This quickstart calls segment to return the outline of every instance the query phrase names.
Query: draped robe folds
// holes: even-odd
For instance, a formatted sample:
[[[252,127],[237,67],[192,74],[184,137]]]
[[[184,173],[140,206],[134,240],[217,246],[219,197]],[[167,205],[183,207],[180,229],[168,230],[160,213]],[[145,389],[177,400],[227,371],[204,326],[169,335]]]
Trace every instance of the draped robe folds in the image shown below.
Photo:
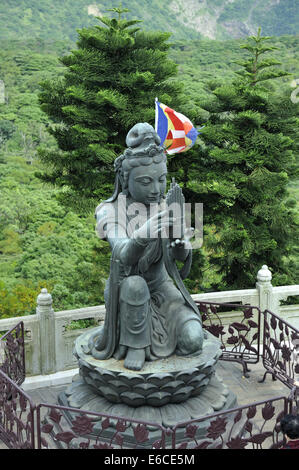
[[[119,291],[121,282],[126,276],[137,275],[143,277],[147,283],[150,293],[150,334],[151,338],[150,355],[151,359],[164,358],[173,354],[176,350],[178,334],[182,331],[183,324],[191,320],[201,323],[200,315],[196,305],[184,285],[175,263],[169,243],[169,238],[157,238],[149,242],[145,247],[141,247],[131,238],[135,214],[130,215],[128,209],[129,200],[121,192],[115,202],[104,202],[99,205],[96,211],[97,223],[97,232],[100,238],[106,239],[110,243],[112,250],[110,270],[104,293],[106,309],[105,325],[99,329],[93,337],[93,345],[96,343],[96,348],[90,345],[90,351],[98,359],[108,359],[114,355],[119,345],[120,330],[119,309]],[[135,251],[141,250],[139,258],[124,264],[122,258],[127,249]],[[190,249],[183,268],[184,277],[188,274],[191,264],[191,251]],[[160,209],[163,210],[163,203]]]

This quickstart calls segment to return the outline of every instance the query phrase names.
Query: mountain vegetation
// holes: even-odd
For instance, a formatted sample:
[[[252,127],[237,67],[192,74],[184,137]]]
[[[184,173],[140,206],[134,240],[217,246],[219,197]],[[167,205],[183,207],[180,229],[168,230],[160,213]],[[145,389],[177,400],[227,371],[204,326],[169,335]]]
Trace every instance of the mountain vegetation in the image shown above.
[[[254,285],[255,277],[255,266],[266,263],[273,269],[275,282],[282,284],[295,283],[299,273],[298,264],[289,256],[298,244],[299,235],[297,217],[294,208],[296,202],[288,197],[288,183],[298,177],[298,107],[291,103],[289,94],[276,90],[270,84],[275,80],[288,75],[285,71],[279,68],[280,63],[269,55],[273,50],[269,37],[262,37],[259,30],[257,35],[252,37],[242,46],[249,54],[248,59],[237,61],[241,68],[235,74],[235,79],[221,84],[211,84],[211,95],[201,103],[202,108],[209,112],[209,117],[200,137],[203,143],[199,151],[190,154],[187,171],[185,175],[187,195],[195,201],[201,199],[203,203],[206,216],[205,220],[212,228],[212,234],[205,243],[211,250],[209,261],[222,275],[221,283],[223,287],[242,288],[247,285]]]
[[[195,147],[184,155],[184,165],[180,155],[169,162],[170,175],[180,180],[189,199],[204,202],[205,234],[203,249],[196,253],[192,275],[187,281],[188,287],[195,292],[217,289],[253,286],[256,271],[265,261],[273,270],[275,284],[297,282],[299,253],[296,233],[299,215],[297,171],[298,165],[298,107],[289,99],[293,89],[289,86],[298,76],[298,36],[280,36],[265,42],[278,48],[261,55],[261,63],[267,62],[261,72],[271,71],[266,80],[250,85],[250,50],[239,47],[246,41],[238,39],[219,41],[200,39],[189,41],[173,38],[170,48],[167,33],[147,33],[145,23],[135,27],[141,27],[139,34],[145,47],[148,40],[158,41],[157,56],[165,59],[161,66],[168,78],[161,73],[160,86],[149,96],[141,91],[152,73],[157,79],[157,72],[153,66],[143,70],[137,87],[139,103],[145,103],[145,113],[137,106],[136,121],[143,118],[153,123],[154,106],[150,104],[156,94],[191,118],[196,125],[205,126]],[[24,5],[35,4],[24,0],[17,4],[5,0],[6,10],[15,8],[14,30],[7,23],[6,40],[1,41],[0,60],[0,78],[4,83],[4,93],[0,97],[0,318],[34,313],[36,299],[41,287],[47,287],[53,296],[55,310],[74,308],[103,303],[104,282],[109,272],[109,250],[106,243],[95,237],[93,211],[100,198],[110,195],[112,176],[112,156],[122,149],[124,143],[121,126],[124,120],[114,116],[113,125],[104,124],[108,138],[100,141],[102,145],[110,145],[110,132],[117,128],[120,136],[112,135],[110,161],[105,162],[99,149],[91,148],[91,152],[105,171],[99,177],[105,176],[85,204],[82,197],[70,197],[70,182],[66,180],[66,173],[60,170],[62,187],[52,185],[50,180],[39,176],[54,173],[58,155],[71,150],[59,148],[59,116],[55,115],[65,103],[67,124],[77,126],[81,111],[80,102],[91,110],[85,94],[81,102],[78,87],[71,92],[70,87],[80,81],[78,57],[83,51],[92,58],[98,49],[90,46],[98,26],[99,47],[106,42],[102,24],[92,14],[88,18],[91,23],[60,27],[58,21],[46,30],[42,22],[33,15],[40,29],[40,36],[26,33],[37,31],[28,16],[28,26],[24,23],[22,38],[18,39],[18,17]],[[85,116],[78,129],[78,136],[88,128],[88,134],[82,140],[85,146],[94,145],[91,136],[96,128],[87,125]],[[53,98],[54,84],[64,84],[55,99],[67,99],[48,114]],[[274,80],[272,75],[277,68],[290,73]],[[51,2],[53,20],[62,3]],[[124,59],[121,67],[125,77],[129,72]],[[238,269],[242,269],[246,276],[237,280]],[[104,95],[108,74],[104,69],[106,80],[101,83]],[[259,227],[259,241],[255,243],[255,227]],[[91,71],[87,66],[83,71],[86,79]],[[41,157],[52,154],[54,159],[47,161]],[[74,30],[84,25],[81,36]],[[238,70],[246,70],[245,77],[237,74]],[[116,91],[116,78],[110,81]],[[84,179],[87,193],[89,179]],[[79,48],[74,43],[74,39],[79,39]],[[43,110],[39,101],[47,103]],[[243,157],[236,162],[238,153]],[[78,7],[74,0],[73,11]],[[228,273],[227,266],[234,266]],[[124,100],[130,94],[126,90]]]
[[[178,100],[180,85],[169,79],[176,74],[176,64],[167,57],[169,33],[150,33],[140,30],[138,22],[133,20],[102,18],[102,24],[95,27],[80,30],[76,49],[60,60],[66,67],[63,79],[48,80],[42,83],[42,92],[40,96],[41,108],[54,123],[49,129],[58,144],[59,153],[56,148],[40,151],[40,159],[53,169],[41,175],[43,180],[68,189],[68,194],[64,193],[62,197],[76,198],[81,200],[92,197],[99,199],[104,198],[112,191],[114,178],[111,170],[114,160],[122,151],[127,133],[136,122],[154,122],[154,109],[153,104],[156,96],[173,106],[179,105],[184,99]]]
[[[274,35],[297,34],[299,27],[298,0],[172,0],[168,2],[161,0],[122,0],[122,6],[130,10],[126,15],[129,20],[142,18],[144,22],[144,29],[151,30],[171,31],[176,39],[195,39],[206,37],[212,39],[220,39],[239,38],[255,33],[260,25],[265,35]],[[58,0],[2,0],[0,4],[0,39],[14,40],[18,37],[25,39],[40,38],[44,40],[77,40],[77,28],[88,27],[94,25],[94,16],[104,16],[111,7],[111,0],[105,0]]]

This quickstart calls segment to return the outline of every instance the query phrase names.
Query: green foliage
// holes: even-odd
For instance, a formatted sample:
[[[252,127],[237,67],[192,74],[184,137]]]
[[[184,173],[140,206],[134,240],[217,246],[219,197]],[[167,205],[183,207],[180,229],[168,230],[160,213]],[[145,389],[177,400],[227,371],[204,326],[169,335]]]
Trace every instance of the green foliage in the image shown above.
[[[229,3],[221,14],[219,20],[220,22],[231,21],[232,17],[236,22],[236,20],[240,20],[239,21],[247,17],[248,11],[248,0],[236,0],[233,2]]]
[[[263,27],[263,32],[268,35],[298,34],[298,7],[297,0],[281,0],[277,2],[270,0],[257,0],[253,1],[241,0],[209,0],[198,2],[185,2],[178,0],[167,2],[160,0],[123,0],[122,5],[127,10],[127,16],[130,21],[143,17],[145,28],[153,30],[171,31],[177,39],[195,39],[208,33],[205,27],[210,22],[208,32],[212,31],[217,38],[224,39],[231,37],[244,37],[249,31],[256,30],[259,25]],[[38,38],[45,40],[53,40],[53,33],[58,40],[76,40],[76,30],[85,27],[89,27],[95,24],[94,14],[98,16],[102,16],[111,11],[118,2],[103,0],[99,3],[85,0],[23,0],[13,1],[9,0],[2,0],[0,7],[0,38],[11,41],[18,37],[25,39]],[[97,8],[92,14],[90,7]]]
[[[95,24],[95,19],[92,13],[88,13],[90,6],[96,6],[99,12],[99,16],[103,16],[107,12],[114,12],[113,7],[111,10],[111,1],[107,0],[102,0],[100,4],[87,1],[88,0],[64,0],[64,2],[57,0],[21,0],[16,3],[9,0],[3,0],[0,5],[0,38],[11,40],[22,34],[22,37],[26,39],[38,37],[44,40],[53,40],[53,31],[57,40],[70,40],[75,41],[77,34],[76,32],[78,28],[89,27]],[[146,27],[155,30],[169,30],[178,33],[179,37],[188,38],[198,36],[195,31],[179,23],[175,12],[160,0],[154,0],[150,3],[144,0],[123,0],[122,4],[130,20],[134,20],[137,18],[145,18]]]
[[[298,137],[298,106],[291,103],[289,92],[269,92],[270,88],[265,88],[265,82],[285,74],[269,67],[276,65],[276,61],[262,59],[265,53],[271,51],[272,47],[264,47],[265,37],[252,37],[245,47],[251,55],[248,60],[243,62],[243,73],[238,73],[242,78],[211,89],[212,95],[201,105],[209,114],[209,118],[202,132],[202,144],[200,154],[194,156],[193,163],[190,156],[187,183],[190,198],[195,201],[200,196],[204,205],[205,221],[213,227],[213,236],[208,232],[206,250],[210,250],[209,261],[223,276],[221,282],[222,288],[243,288],[247,285],[254,285],[256,267],[266,264],[274,271],[274,283],[294,283],[298,274],[298,262],[290,254],[295,254],[298,243],[298,224],[292,203],[287,205],[288,183],[297,176],[298,164],[296,157]],[[258,73],[266,62],[269,66],[267,77]]]
[[[14,133],[15,129],[14,124],[10,121],[3,119],[5,120],[0,121],[0,146],[4,144],[5,142],[11,138]]]
[[[180,86],[173,81],[167,80],[176,74],[176,64],[167,57],[169,34],[140,31],[135,25],[137,21],[104,17],[100,21],[105,25],[79,30],[78,48],[69,55],[61,58],[61,62],[66,66],[64,78],[43,82],[40,97],[41,107],[53,122],[49,129],[52,136],[56,139],[59,149],[41,149],[39,153],[41,160],[50,168],[47,172],[37,175],[43,180],[69,189],[69,193],[80,194],[80,198],[104,198],[112,190],[113,178],[112,164],[115,158],[123,149],[127,132],[137,122],[154,122],[154,101],[156,96],[170,105],[178,105]]]
[[[87,124],[93,98],[98,108],[120,109],[119,127],[125,117],[126,97],[137,89],[140,103],[147,98],[149,104],[146,116],[132,113],[133,125],[140,119],[153,120],[155,92],[148,100],[148,91],[153,83],[152,68],[162,52],[178,64],[179,78],[184,85],[184,102],[180,101],[170,92],[157,95],[192,119],[196,125],[206,124],[197,145],[187,153],[173,157],[169,161],[170,174],[182,183],[187,201],[204,202],[204,246],[195,252],[192,274],[185,284],[194,292],[234,287],[234,281],[225,279],[229,265],[236,274],[235,262],[246,275],[237,285],[245,288],[254,285],[256,272],[262,264],[271,262],[277,284],[286,284],[295,280],[299,256],[296,228],[289,230],[293,212],[299,213],[298,181],[289,180],[298,170],[298,162],[294,161],[293,154],[298,152],[298,109],[290,100],[291,90],[288,76],[275,80],[266,80],[253,87],[257,91],[247,92],[231,83],[238,68],[236,61],[248,61],[251,55],[247,49],[240,49],[240,40],[217,41],[205,40],[175,42],[169,50],[165,35],[137,32],[132,35],[139,38],[139,54],[132,66],[133,74],[128,73],[124,62],[115,89],[105,88],[98,96],[94,95],[110,65],[97,54],[99,42],[90,46],[91,35],[80,36],[80,41],[86,41],[81,67],[80,49],[75,50],[72,43],[52,39],[53,30],[58,38],[66,37],[70,30],[75,40],[77,23],[70,26],[78,1],[72,2],[73,12],[57,21],[60,3],[49,9],[45,0],[39,3],[44,20],[50,25],[45,27],[36,16],[33,2],[22,0],[20,7],[32,8],[32,17],[28,11],[22,32],[22,40],[1,40],[0,63],[0,78],[5,81],[6,103],[0,105],[0,131],[4,128],[5,139],[0,148],[0,317],[35,313],[36,298],[43,286],[53,295],[55,310],[83,307],[103,303],[104,280],[108,277],[110,252],[106,243],[95,237],[93,212],[99,198],[110,196],[114,157],[123,149],[125,130],[122,136],[113,135],[113,145],[104,147],[101,143],[110,137],[99,121],[96,126]],[[73,139],[77,149],[89,142],[90,148],[84,155],[87,163],[93,165],[95,154],[107,170],[101,181],[97,199],[90,202],[83,199],[82,193],[75,199],[76,214],[69,208],[74,199],[68,187],[57,189],[38,180],[34,174],[46,172],[38,158],[36,150],[58,156],[66,153]],[[280,47],[271,53],[272,60],[281,61],[284,69],[298,77],[298,37],[285,36],[271,39],[271,46]],[[54,83],[51,89],[54,121],[50,126],[52,135],[48,134],[49,118],[39,107],[40,81]],[[160,39],[156,55],[148,55],[144,68],[136,70],[136,61],[144,60],[143,49],[155,50],[158,35]],[[156,11],[155,27],[164,29],[165,25],[158,14],[161,8],[159,0],[150,3]],[[69,113],[69,119],[75,121],[71,135],[61,125],[64,113]],[[10,38],[23,16],[18,14],[8,35],[9,22],[0,30]],[[77,78],[86,71],[95,89],[84,88]],[[34,20],[45,38],[51,37],[50,41],[32,37]],[[165,77],[158,61],[155,73],[160,86]],[[80,161],[71,159],[68,164],[80,170]],[[58,169],[52,182],[65,178]],[[79,27],[93,25],[98,21],[90,17],[90,23],[80,23]],[[209,5],[219,7],[223,0],[210,0]],[[143,2],[136,2],[135,13],[144,7]],[[132,31],[137,25],[132,25],[120,32]],[[65,79],[69,84],[65,103]],[[260,221],[266,219],[270,231]],[[24,39],[29,29],[31,40]],[[175,74],[165,82],[173,83]],[[93,171],[90,178],[91,185],[95,180]],[[78,180],[81,185],[82,174],[79,170]],[[102,38],[98,29],[96,36]]]
[[[7,318],[26,315],[35,313],[36,300],[37,296],[40,292],[40,288],[32,286],[32,284],[24,282],[25,283],[18,283],[11,287],[7,287],[4,281],[0,281],[0,318]]]
[[[261,58],[265,53],[275,51],[277,48],[264,43],[270,40],[270,37],[261,36],[261,28],[259,28],[257,36],[252,36],[248,39],[247,43],[241,46],[242,49],[246,49],[250,54],[249,60],[237,62],[243,67],[242,69],[236,72],[246,80],[250,85],[254,86],[259,82],[290,75],[289,73],[283,70],[273,69],[273,66],[281,65],[281,62],[271,57],[261,60]]]
[[[42,287],[46,287],[53,295],[55,309],[76,308],[103,303],[104,284],[109,272],[109,256],[107,244],[102,241],[97,241],[94,230],[94,219],[92,214],[81,217],[61,207],[56,197],[56,189],[44,187],[35,177],[34,173],[38,167],[37,163],[27,166],[22,157],[9,157],[4,165],[0,165],[0,191],[1,195],[0,206],[0,317],[22,315],[35,312],[36,298]]]
[[[66,48],[59,43],[54,43],[53,47],[38,41],[29,41],[28,43],[14,41],[10,42],[1,43],[0,60],[0,75],[5,84],[6,102],[0,105],[0,147],[3,151],[21,155],[30,163],[36,156],[36,149],[39,144],[51,145],[51,139],[45,130],[47,123],[47,118],[40,108],[38,101],[39,81],[46,77],[59,76],[62,67],[57,58],[57,51],[63,52]]]
[[[84,329],[92,327],[97,326],[97,323],[95,319],[93,318],[88,318],[90,319],[86,319],[74,320],[70,322],[70,323],[66,325],[65,330],[67,331],[71,331],[79,329]]]
[[[235,73],[239,70],[238,63],[239,61],[247,62],[250,58],[249,52],[244,48],[239,48],[243,44],[242,40],[234,40],[218,41],[206,39],[186,42],[182,41],[176,41],[173,45],[169,52],[169,56],[179,65],[179,77],[185,85],[184,89],[187,97],[191,97],[193,103],[197,104],[202,101],[204,96],[209,96],[211,91],[221,84],[235,79]],[[284,36],[279,38],[271,38],[271,46],[274,50],[271,54],[271,60],[282,62],[284,70],[293,75],[293,78],[297,78],[299,71],[299,36]],[[291,79],[285,76],[275,84],[275,80],[271,84],[272,89],[276,87],[283,88],[290,90],[290,83]]]
[[[285,0],[273,3],[271,10],[271,15],[262,3],[256,5],[252,12],[252,20],[261,26],[264,33],[268,35],[273,35],[294,34],[294,35],[298,34],[298,4],[297,0]]]

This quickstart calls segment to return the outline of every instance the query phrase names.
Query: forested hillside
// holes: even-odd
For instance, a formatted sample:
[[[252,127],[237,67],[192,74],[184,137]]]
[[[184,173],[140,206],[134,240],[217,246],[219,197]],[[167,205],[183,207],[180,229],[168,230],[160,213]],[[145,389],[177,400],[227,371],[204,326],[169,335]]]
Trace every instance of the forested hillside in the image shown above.
[[[5,132],[6,126],[14,133],[10,145],[17,143],[19,151],[24,152],[29,160],[35,153],[36,146],[45,140],[51,139],[45,131],[45,126],[48,122],[47,116],[41,111],[38,101],[39,83],[46,78],[62,76],[64,68],[58,58],[68,54],[74,46],[71,42],[37,40],[25,40],[3,41],[0,53],[0,80],[3,80],[5,88],[5,105],[0,106],[1,121],[0,134]],[[191,99],[198,103],[207,93],[207,84],[211,79],[224,80],[233,78],[238,66],[235,62],[247,56],[247,52],[239,48],[243,40],[214,41],[210,40],[197,40],[186,43],[181,41],[175,41],[168,54],[178,65],[179,76],[184,86],[186,100]],[[284,36],[279,38],[273,38],[273,44],[279,49],[272,54],[276,59],[281,60],[285,70],[291,74],[289,78],[282,79],[276,86],[284,86],[292,91],[290,85],[292,80],[297,78],[299,73],[299,36]]]
[[[128,19],[143,19],[145,28],[154,30],[171,31],[177,39],[195,39],[201,36],[216,39],[240,38],[256,32],[259,25],[265,35],[273,35],[297,34],[299,28],[298,7],[298,0],[172,0],[168,2],[161,0],[122,0],[122,6],[129,9]],[[94,16],[107,15],[107,10],[117,6],[117,2],[106,0],[100,2],[91,0],[2,0],[0,4],[0,39],[31,38],[54,39],[63,40],[67,39],[76,40],[76,28],[88,27],[95,24]]]
[[[1,37],[6,39],[1,42],[0,59],[0,78],[4,83],[0,107],[0,317],[34,313],[36,297],[41,286],[47,286],[53,295],[55,309],[75,308],[103,302],[104,281],[109,271],[109,251],[107,245],[96,238],[94,230],[93,205],[85,212],[78,203],[76,210],[63,203],[63,191],[41,182],[35,175],[44,168],[38,158],[37,148],[57,148],[56,140],[47,132],[49,117],[41,111],[38,98],[42,81],[63,76],[65,69],[58,58],[67,55],[75,48],[76,28],[98,23],[92,14],[86,16],[86,22],[82,20],[85,1],[59,2],[43,0],[37,2],[24,0],[17,2],[4,0],[0,7]],[[182,34],[180,41],[174,40],[168,56],[178,64],[179,78],[184,87],[185,101],[195,105],[197,123],[205,124],[209,113],[200,106],[210,95],[215,83],[229,83],[239,66],[235,62],[248,58],[248,52],[240,47],[242,40],[215,41],[207,39],[198,39],[187,42],[181,38],[188,37],[190,29],[179,28]],[[298,36],[282,36],[273,39],[272,44],[279,48],[272,53],[274,58],[282,62],[282,68],[291,74],[267,85],[269,93],[284,92],[287,96],[292,93],[291,82],[298,77]],[[221,275],[209,265],[209,251],[204,249],[205,259],[204,268],[189,285],[194,291],[205,290],[221,281]],[[156,14],[157,20],[153,23],[152,10],[144,10],[144,23],[140,26],[145,29],[148,16],[150,27],[168,30],[174,28],[177,14],[168,17],[170,28]],[[298,206],[298,184],[293,180],[290,185],[291,195],[288,203]],[[149,6],[162,12],[162,2],[154,1]],[[298,264],[298,253],[295,246],[289,256]],[[144,2],[140,1],[133,10],[136,15]],[[39,18],[35,15],[34,3],[40,10]],[[212,0],[210,5],[229,3]],[[123,6],[135,6],[132,2],[123,2]],[[97,8],[104,9],[106,3],[102,2]],[[284,6],[292,3],[285,1]]]

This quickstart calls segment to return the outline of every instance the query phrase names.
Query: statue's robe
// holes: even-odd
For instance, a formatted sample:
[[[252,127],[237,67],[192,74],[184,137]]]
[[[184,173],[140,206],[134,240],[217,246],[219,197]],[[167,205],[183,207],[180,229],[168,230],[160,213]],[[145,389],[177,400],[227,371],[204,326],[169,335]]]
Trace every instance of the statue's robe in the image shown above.
[[[177,270],[174,260],[171,256],[171,250],[168,238],[157,238],[142,249],[142,254],[136,259],[132,258],[128,264],[122,261],[124,252],[128,249],[133,253],[135,241],[131,237],[135,227],[136,217],[128,208],[129,200],[121,193],[114,202],[104,202],[97,207],[96,214],[98,235],[110,243],[112,250],[110,274],[106,284],[104,295],[106,308],[106,314],[104,326],[97,333],[100,340],[96,342],[100,345],[94,355],[99,359],[108,359],[116,353],[119,343],[120,329],[119,312],[119,285],[125,277],[133,275],[143,276],[147,284],[150,292],[150,312],[151,344],[150,349],[151,359],[164,358],[170,356],[175,352],[179,354],[184,352],[176,351],[178,336],[184,324],[191,320],[201,323],[200,315],[196,305],[185,287]],[[191,264],[191,251],[190,249],[184,265],[190,268]],[[183,269],[188,276],[187,271]]]

